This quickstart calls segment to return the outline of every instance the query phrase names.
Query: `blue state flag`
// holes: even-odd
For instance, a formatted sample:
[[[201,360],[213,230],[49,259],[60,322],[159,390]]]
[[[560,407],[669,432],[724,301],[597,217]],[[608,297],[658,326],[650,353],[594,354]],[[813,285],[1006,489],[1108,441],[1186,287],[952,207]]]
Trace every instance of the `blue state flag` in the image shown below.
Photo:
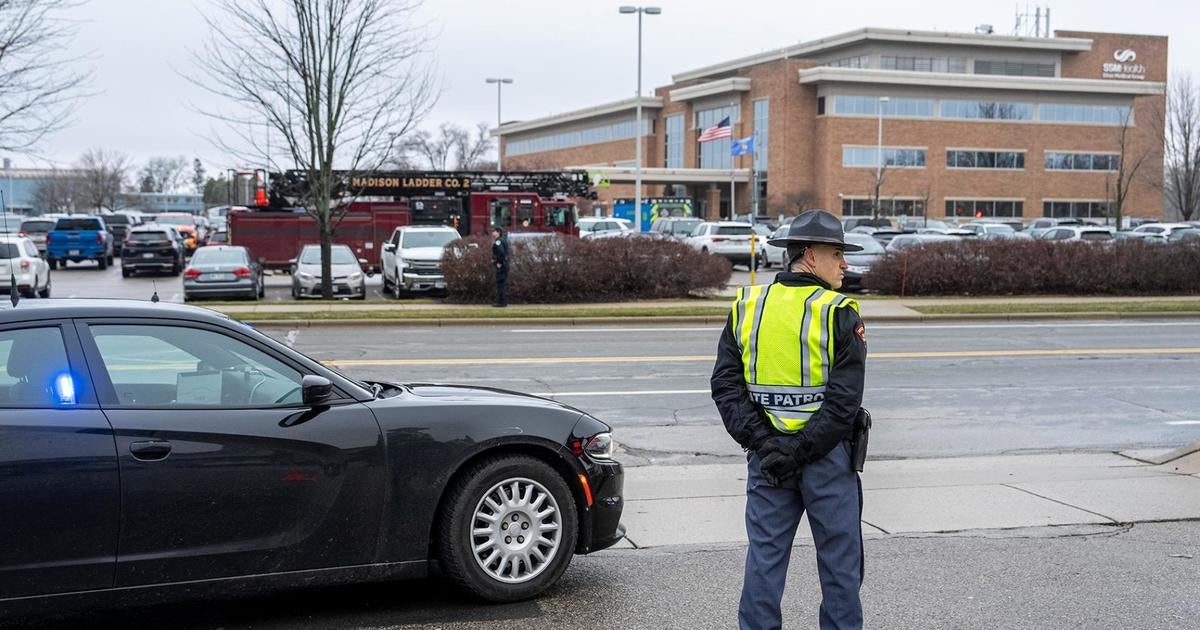
[[[735,156],[751,154],[755,153],[754,140],[754,136],[741,139],[731,142],[731,155]]]

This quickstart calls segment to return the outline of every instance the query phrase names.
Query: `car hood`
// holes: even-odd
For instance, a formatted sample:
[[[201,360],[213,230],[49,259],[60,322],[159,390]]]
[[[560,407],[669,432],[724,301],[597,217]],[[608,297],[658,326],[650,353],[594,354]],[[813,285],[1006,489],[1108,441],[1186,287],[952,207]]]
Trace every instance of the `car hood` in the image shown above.
[[[435,399],[443,402],[454,403],[483,404],[511,406],[532,406],[550,409],[565,410],[582,414],[583,412],[573,407],[551,399],[540,396],[495,388],[431,383],[407,383],[397,385],[404,388],[412,395],[420,398]]]
[[[436,247],[402,248],[399,253],[403,259],[418,261],[440,261],[444,250],[444,247]]]

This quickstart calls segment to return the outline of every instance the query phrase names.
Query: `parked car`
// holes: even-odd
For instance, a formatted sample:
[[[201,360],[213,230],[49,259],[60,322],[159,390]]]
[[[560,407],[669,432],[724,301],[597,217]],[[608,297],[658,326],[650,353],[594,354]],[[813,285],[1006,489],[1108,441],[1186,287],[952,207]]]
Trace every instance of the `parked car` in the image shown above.
[[[209,234],[208,243],[210,245],[221,245],[230,243],[229,242],[227,229],[221,228],[215,230]]]
[[[363,301],[366,297],[366,274],[361,265],[367,264],[365,259],[356,259],[351,249],[343,244],[332,244],[330,256],[333,291],[335,297],[346,296]],[[311,297],[322,298],[322,261],[320,245],[305,245],[296,258],[291,260],[292,286],[291,292],[293,298]]]
[[[970,238],[976,236],[973,231],[956,228],[949,228],[947,229],[931,227],[929,228],[921,228],[916,231],[919,234],[938,234],[952,236]]]
[[[1147,223],[1134,228],[1132,232],[1139,233],[1148,233],[1161,235],[1169,240],[1174,232],[1182,230],[1194,230],[1199,228],[1191,224],[1181,222],[1171,223],[1159,222],[1157,223]]]
[[[674,217],[656,219],[650,226],[650,233],[662,234],[676,240],[685,241],[698,224],[704,222],[700,219],[696,218]]]
[[[1029,239],[1029,235],[1017,231],[1010,225],[1006,223],[978,221],[964,224],[959,228],[964,231],[970,232],[972,236],[981,240],[1022,239]]]
[[[910,230],[901,230],[888,227],[877,227],[861,225],[852,230],[853,233],[865,234],[869,235],[885,246],[895,237],[904,234],[909,234],[914,233]]]
[[[590,238],[601,234],[610,233],[622,233],[634,231],[632,224],[628,220],[611,217],[586,217],[579,219],[577,226],[579,230],[579,234],[581,238]]]
[[[1002,217],[979,217],[969,223],[984,224],[997,224],[1009,226],[1015,232],[1020,232],[1024,230],[1026,226],[1023,220],[1014,217],[1010,218]]]
[[[461,238],[458,231],[448,226],[417,226],[411,225],[396,228],[389,239],[381,247],[381,272],[383,276],[384,291],[399,299],[409,292],[444,290],[446,285],[441,266],[441,261],[446,245]]]
[[[129,277],[139,272],[146,271],[167,272],[173,275],[179,275],[185,264],[185,246],[181,235],[173,226],[154,223],[146,223],[131,228],[122,246],[121,264],[123,277]]]
[[[13,282],[15,280],[17,292],[26,297],[50,297],[51,289],[51,277],[49,264],[41,256],[32,240],[25,236],[4,234],[0,238],[0,288],[4,288],[6,293],[14,291]]]
[[[1172,242],[1183,242],[1196,244],[1200,244],[1200,230],[1182,230],[1172,235]]]
[[[882,256],[886,252],[884,246],[871,236],[855,233],[849,233],[844,236],[845,242],[863,247],[861,251],[844,253],[844,258],[847,264],[847,268],[843,275],[843,290],[863,290],[863,278]]]
[[[1103,242],[1112,241],[1114,237],[1113,233],[1103,227],[1090,227],[1071,225],[1054,227],[1043,232],[1038,238],[1059,242],[1076,241]]]
[[[961,237],[941,234],[929,234],[909,233],[897,235],[889,241],[885,248],[889,252],[894,252],[915,246],[935,243],[954,242],[961,242]]]
[[[1027,226],[1024,231],[1034,238],[1040,237],[1043,232],[1050,228],[1058,226],[1075,226],[1082,225],[1081,220],[1074,218],[1048,218],[1044,217],[1035,219]]]
[[[56,219],[42,217],[24,219],[20,225],[18,234],[28,237],[36,246],[40,254],[44,257],[46,250],[46,236],[54,227],[56,223]]]
[[[954,229],[954,227],[946,221],[917,217],[907,219],[902,222],[901,228],[907,230],[919,232],[924,229],[939,230],[944,231]]]
[[[1166,243],[1167,239],[1160,234],[1156,234],[1147,232],[1119,231],[1114,233],[1114,240],[1127,240],[1140,241],[1159,244]],[[1186,234],[1190,231],[1178,231],[1177,234],[1182,235]]]
[[[113,264],[114,250],[113,237],[102,217],[91,215],[72,215],[58,219],[53,230],[47,234],[47,244],[46,257],[51,269],[55,269],[60,263],[65,269],[67,261],[76,262],[95,260],[98,264],[100,271]]]
[[[894,230],[899,230],[901,227],[899,220],[894,217],[883,217],[873,218],[869,216],[852,216],[842,218],[843,226],[846,232],[852,231],[856,228],[862,226]]]
[[[451,583],[480,599],[498,602],[524,601],[556,585],[574,556],[605,549],[622,539],[622,466],[614,459],[611,428],[588,414],[551,400],[492,388],[354,380],[222,314],[192,306],[117,300],[39,300],[0,312],[0,362],[9,368],[0,390],[8,426],[4,436],[6,477],[0,507],[5,515],[5,552],[0,555],[0,599],[25,598],[41,612],[68,605],[64,593],[88,593],[87,602],[138,603],[175,598],[200,598],[291,587],[425,576],[440,569]]]
[[[260,265],[252,259],[249,252],[245,247],[224,245],[202,247],[196,250],[184,272],[183,289],[184,301],[208,297],[237,297],[256,300],[265,295],[263,271]]]
[[[105,222],[113,236],[115,243],[122,243],[125,239],[130,229],[140,223],[139,218],[123,213],[115,213],[104,216]],[[115,247],[115,253],[120,254],[120,247]]]
[[[695,249],[703,253],[710,253],[723,256],[730,260],[732,264],[741,264],[749,266],[752,259],[750,237],[753,232],[750,224],[737,222],[722,221],[718,222],[703,222],[696,227],[688,238],[686,242]],[[758,255],[756,250],[753,255]]]
[[[184,238],[187,254],[189,255],[205,244],[205,234],[203,230],[198,224],[196,216],[185,212],[165,212],[157,215],[155,222],[174,226]]]

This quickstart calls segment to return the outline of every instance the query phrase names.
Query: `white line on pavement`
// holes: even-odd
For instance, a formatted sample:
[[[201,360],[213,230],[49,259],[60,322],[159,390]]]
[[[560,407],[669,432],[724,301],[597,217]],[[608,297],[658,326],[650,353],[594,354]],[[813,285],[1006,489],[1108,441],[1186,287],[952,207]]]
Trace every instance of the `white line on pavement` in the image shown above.
[[[1200,425],[1200,420],[1182,420],[1178,421],[1166,421],[1165,424],[1170,425]]]
[[[535,396],[550,397],[579,396],[603,396],[607,397],[641,395],[676,395],[709,394],[712,392],[707,389],[693,389],[691,390],[660,390],[638,391],[601,391],[579,392],[546,392],[534,393]]]
[[[961,330],[978,329],[1049,328],[1111,328],[1134,327],[1160,327],[1197,326],[1195,321],[1124,321],[1118,322],[1062,323],[1047,322],[1041,323],[954,324],[877,324],[869,326],[871,330],[928,330],[951,329]],[[719,327],[657,327],[635,328],[610,327],[606,328],[571,328],[571,333],[596,333],[687,332],[719,332],[723,329]],[[521,334],[546,334],[563,331],[563,328],[532,328],[530,329],[511,329],[505,332]]]

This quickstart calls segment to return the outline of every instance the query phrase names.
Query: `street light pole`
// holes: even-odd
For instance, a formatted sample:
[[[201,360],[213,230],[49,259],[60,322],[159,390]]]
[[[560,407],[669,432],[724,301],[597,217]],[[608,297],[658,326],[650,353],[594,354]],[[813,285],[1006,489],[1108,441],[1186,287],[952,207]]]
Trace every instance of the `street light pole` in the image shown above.
[[[501,89],[503,84],[512,84],[514,79],[508,78],[486,78],[486,83],[490,84],[495,83],[497,87],[497,130],[501,125],[502,120],[501,115]],[[500,144],[500,140],[498,140],[497,149],[497,171],[502,173],[502,154]],[[502,140],[502,136],[498,137]]]
[[[880,195],[882,171],[883,160],[882,159],[882,122],[884,105],[889,102],[889,97],[883,95],[879,100],[877,109],[878,113],[877,138],[877,167],[875,185],[875,219],[878,219],[880,212]]]
[[[635,129],[636,141],[635,188],[635,229],[639,234],[642,230],[642,157],[643,125],[641,101],[642,93],[641,81],[642,69],[642,14],[656,15],[661,14],[661,7],[645,7],[621,6],[618,11],[622,14],[629,14],[636,13],[638,17],[637,42],[637,80],[636,105],[636,125]]]

